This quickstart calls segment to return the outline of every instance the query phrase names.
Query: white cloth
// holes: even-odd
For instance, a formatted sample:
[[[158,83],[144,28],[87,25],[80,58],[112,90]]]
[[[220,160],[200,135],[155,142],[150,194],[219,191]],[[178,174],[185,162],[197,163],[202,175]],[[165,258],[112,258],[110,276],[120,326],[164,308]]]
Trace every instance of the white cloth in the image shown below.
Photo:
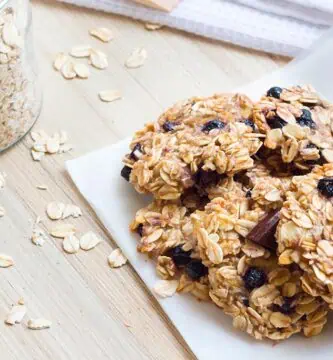
[[[333,320],[331,316],[324,333],[313,339],[305,347],[306,340],[301,336],[295,336],[273,348],[269,341],[258,342],[240,332],[232,329],[232,321],[223,312],[211,303],[200,303],[193,298],[182,294],[166,299],[157,298],[161,306],[199,360],[231,359],[282,360],[312,360],[318,357],[318,349],[320,349],[320,360],[332,360],[333,356],[332,338]],[[101,221],[127,257],[129,261],[148,288],[152,289],[157,280],[156,270],[152,261],[147,261],[146,257],[136,251],[137,235],[130,233],[128,226],[138,209],[146,205],[151,199],[139,194],[134,191],[133,187],[120,177],[121,159],[128,150],[129,139],[70,161],[66,163],[69,173],[79,190],[94,210]],[[333,51],[333,29],[312,49],[311,53],[292,63],[285,68],[240,89],[255,99],[265,92],[271,85],[287,86],[292,84],[311,83],[324,95],[329,99],[333,101],[333,68],[331,64],[331,55]],[[144,124],[137,124],[139,128]]]
[[[237,2],[261,11],[279,15],[284,16],[292,17],[296,19],[318,25],[326,25],[330,26],[333,25],[333,1],[330,1],[330,4],[327,4],[326,8],[323,6],[328,2],[320,0],[316,0],[316,4],[311,4],[311,1],[306,4],[305,5],[303,1],[291,0],[234,0]]]
[[[321,21],[317,24],[303,21],[297,18],[277,15],[277,7],[272,7],[266,11],[247,6],[236,1],[214,0],[182,0],[179,6],[169,14],[136,4],[129,0],[59,0],[78,5],[84,6],[131,17],[137,19],[158,23],[203,36],[236,44],[242,46],[283,55],[294,56],[298,54],[300,50],[307,48],[329,27],[321,25],[328,20],[322,13]],[[325,4],[323,0],[318,0],[323,5],[315,11],[331,9],[333,14],[333,5]],[[264,1],[252,1],[258,5]],[[308,0],[309,6],[314,5]],[[276,13],[270,13],[274,8]],[[251,4],[251,0],[245,1]],[[288,0],[288,2],[294,1],[298,0]],[[275,1],[271,4],[279,3]]]

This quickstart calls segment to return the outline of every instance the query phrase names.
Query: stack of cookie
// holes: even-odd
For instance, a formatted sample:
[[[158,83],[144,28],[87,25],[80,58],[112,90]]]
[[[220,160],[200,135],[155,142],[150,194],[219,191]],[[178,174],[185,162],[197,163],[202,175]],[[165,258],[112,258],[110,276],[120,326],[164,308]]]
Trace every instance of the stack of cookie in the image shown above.
[[[311,87],[296,86],[288,89],[274,87],[256,104],[243,94],[224,94],[206,98],[193,98],[177,104],[161,115],[157,122],[148,124],[134,135],[130,153],[125,156],[121,175],[134,186],[138,192],[152,194],[155,200],[148,206],[138,211],[131,225],[131,230],[137,232],[139,240],[138,251],[148,254],[156,263],[157,274],[164,280],[179,279],[178,292],[191,293],[200,300],[213,302],[233,318],[234,326],[258,339],[282,340],[300,332],[309,337],[320,333],[327,321],[328,310],[333,306],[333,106],[321,99]]]

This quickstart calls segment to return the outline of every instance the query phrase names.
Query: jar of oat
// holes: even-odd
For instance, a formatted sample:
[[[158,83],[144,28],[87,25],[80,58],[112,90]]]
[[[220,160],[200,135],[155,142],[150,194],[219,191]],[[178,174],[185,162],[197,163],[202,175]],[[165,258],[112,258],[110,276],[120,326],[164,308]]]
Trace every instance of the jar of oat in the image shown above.
[[[34,58],[31,29],[31,10],[29,0],[0,0],[0,151],[4,150],[18,141],[30,130],[39,115],[41,104],[41,96],[37,85]]]

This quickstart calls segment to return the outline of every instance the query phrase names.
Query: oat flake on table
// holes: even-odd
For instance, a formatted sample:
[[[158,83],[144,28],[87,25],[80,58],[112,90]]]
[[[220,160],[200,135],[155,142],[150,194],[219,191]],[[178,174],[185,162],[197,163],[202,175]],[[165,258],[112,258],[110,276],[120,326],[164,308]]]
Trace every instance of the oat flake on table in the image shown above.
[[[5,321],[6,324],[11,325],[20,324],[23,319],[27,311],[26,306],[22,305],[16,305],[12,307]]]
[[[58,220],[62,218],[65,207],[65,204],[61,202],[59,202],[53,201],[48,204],[46,208],[46,212],[48,216],[51,220]]]
[[[133,51],[127,60],[126,59],[125,66],[128,68],[137,68],[143,66],[146,60],[147,56],[147,51],[143,48],[137,48],[133,50]]]
[[[102,241],[98,235],[91,231],[89,231],[80,238],[80,246],[82,250],[88,251],[94,248]]]
[[[104,91],[100,91],[98,95],[99,95],[100,100],[104,102],[112,102],[118,100],[120,100],[122,97],[121,92],[117,90],[106,90]]]
[[[64,238],[69,235],[76,232],[76,228],[74,225],[66,223],[61,223],[63,224],[58,224],[52,227],[52,228],[49,233],[50,233],[51,236],[57,238]]]
[[[63,248],[66,253],[70,254],[74,254],[78,252],[80,248],[80,242],[78,238],[72,233],[67,235],[66,236],[63,241]]]
[[[106,54],[101,51],[92,49],[90,56],[90,61],[91,65],[98,69],[102,70],[107,68],[108,66],[108,60]]]
[[[60,71],[62,67],[69,59],[69,58],[66,54],[62,53],[58,53],[55,58],[53,65],[55,69],[55,70]]]
[[[8,255],[4,254],[0,254],[0,268],[6,268],[10,267],[14,265],[14,261],[12,257]]]
[[[113,250],[109,256],[108,257],[108,262],[111,268],[117,268],[122,266],[126,264],[127,260],[127,259],[122,252],[120,248]]]
[[[92,49],[93,48],[89,45],[78,45],[80,46],[76,46],[71,49],[70,54],[73,57],[78,58],[82,58],[89,57],[91,53]]]
[[[29,329],[34,330],[38,330],[47,329],[51,327],[52,323],[52,322],[46,319],[42,318],[37,318],[39,319],[33,319],[29,320],[27,325]]]
[[[46,233],[42,230],[38,224],[38,222],[37,221],[33,228],[31,238],[32,243],[38,246],[42,247],[45,243],[48,238],[47,237]]]
[[[89,31],[90,35],[106,43],[111,41],[114,37],[112,32],[110,29],[103,27],[99,28],[92,29]]]

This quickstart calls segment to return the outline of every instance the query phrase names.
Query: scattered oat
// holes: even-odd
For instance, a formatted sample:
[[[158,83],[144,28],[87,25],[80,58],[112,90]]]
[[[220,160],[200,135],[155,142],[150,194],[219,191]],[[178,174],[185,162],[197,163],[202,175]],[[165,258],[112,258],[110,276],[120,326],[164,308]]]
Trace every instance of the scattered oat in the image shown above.
[[[96,28],[89,31],[90,35],[106,43],[111,41],[114,37],[112,32],[110,29],[101,27],[103,28]]]
[[[20,298],[18,301],[18,305],[25,305],[25,301],[24,298]]]
[[[137,68],[143,66],[147,57],[147,51],[143,48],[136,48],[131,54],[127,60],[126,59],[125,66],[128,68]]]
[[[69,59],[69,58],[66,54],[62,53],[58,53],[55,59],[53,64],[54,68],[58,71],[60,71],[62,67]]]
[[[54,202],[56,201],[52,202],[47,205],[46,212],[49,218],[53,220],[58,220],[62,218],[63,212],[65,208],[65,204],[64,204],[60,202]]]
[[[164,26],[160,24],[149,23],[145,23],[145,28],[148,30],[153,31],[161,29]]]
[[[160,297],[164,298],[173,296],[176,292],[179,284],[179,281],[177,280],[159,280],[155,285],[153,289],[156,294]]]
[[[76,46],[71,49],[70,54],[70,55],[74,57],[79,58],[89,57],[91,53],[92,49],[93,48],[89,45],[79,45],[81,46]]]
[[[80,207],[70,204],[66,204],[64,210],[63,209],[62,219],[65,219],[71,216],[75,218],[82,216],[82,212],[80,208]]]
[[[31,153],[32,157],[34,161],[42,161],[40,160],[44,157],[45,153],[36,151],[33,149],[32,148]]]
[[[98,93],[100,99],[104,102],[112,102],[116,100],[118,100],[122,98],[120,91],[116,90],[107,90],[103,91],[100,91],[99,94]]]
[[[121,250],[122,249],[116,249],[112,251],[108,258],[108,262],[111,268],[117,268],[122,266],[126,264],[127,260],[127,259],[123,254]]]
[[[4,207],[0,206],[0,218],[4,216],[5,216],[5,211]]]
[[[8,255],[4,254],[0,254],[0,268],[6,268],[10,267],[14,265],[14,261],[12,257]]]
[[[71,233],[64,238],[63,243],[63,247],[64,251],[70,254],[73,254],[78,252],[80,248],[80,242],[78,238],[72,233]]]
[[[11,310],[7,316],[5,323],[9,325],[13,325],[21,323],[25,315],[27,310],[25,306],[23,305],[14,305]]]
[[[40,190],[48,190],[48,189],[47,185],[37,185],[36,188]]]
[[[61,72],[64,78],[68,80],[74,79],[76,77],[76,73],[74,70],[74,63],[71,61],[67,61],[61,68]]]
[[[68,135],[66,131],[62,131],[55,133],[50,137],[44,130],[40,130],[31,133],[31,137],[34,142],[32,146],[32,150],[31,152],[32,156],[35,161],[40,161],[42,157],[46,154],[54,154],[58,153],[58,154],[66,152],[73,148],[73,145],[67,144],[68,139]]]
[[[76,231],[76,229],[74,225],[65,223],[63,224],[59,224],[53,227],[50,232],[50,235],[56,238],[64,238],[70,234],[75,233]]]
[[[92,50],[90,56],[90,62],[95,68],[100,69],[102,70],[107,68],[108,66],[108,62],[106,54],[101,51],[97,50]]]
[[[45,232],[38,226],[38,222],[37,221],[33,228],[32,233],[31,240],[34,245],[42,247],[47,239],[47,236]]]
[[[56,138],[49,138],[46,144],[46,152],[48,152],[50,154],[54,154],[58,152],[60,147],[59,140]]]
[[[76,63],[74,66],[74,70],[79,78],[83,79],[87,79],[89,77],[90,73],[90,71],[88,67],[84,64],[80,63]]]
[[[80,242],[80,246],[82,250],[88,251],[96,247],[101,241],[101,240],[94,232],[90,231],[89,231],[81,237]]]
[[[48,320],[43,318],[38,318],[40,319],[33,319],[29,320],[27,325],[29,329],[36,330],[40,330],[50,328],[52,324],[52,322]]]

